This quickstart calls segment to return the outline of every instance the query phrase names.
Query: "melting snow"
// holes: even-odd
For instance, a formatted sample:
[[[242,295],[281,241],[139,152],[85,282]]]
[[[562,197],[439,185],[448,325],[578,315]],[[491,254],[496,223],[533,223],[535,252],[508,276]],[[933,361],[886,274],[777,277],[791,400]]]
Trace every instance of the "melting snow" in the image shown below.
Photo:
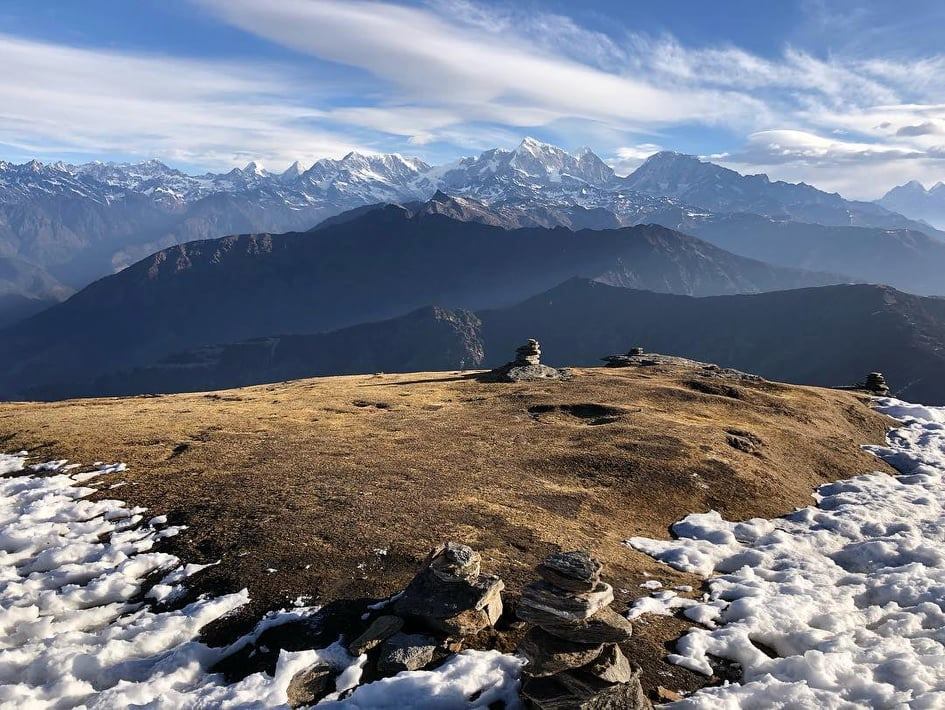
[[[867,448],[902,472],[897,478],[877,472],[822,486],[815,496],[817,504],[780,519],[728,523],[716,512],[689,515],[672,528],[678,540],[664,541],[633,537],[628,544],[678,569],[712,577],[707,601],[697,606],[670,596],[644,598],[636,604],[665,612],[676,605],[686,607],[686,615],[715,628],[692,630],[677,643],[677,652],[669,660],[696,671],[711,674],[710,655],[741,664],[742,683],[702,690],[672,707],[831,708],[945,708],[945,408],[922,407],[886,398],[877,400],[877,409],[901,420],[903,425],[889,433],[888,446]]]
[[[252,632],[225,648],[209,648],[197,640],[200,628],[247,603],[247,592],[202,598],[177,610],[166,605],[181,596],[185,579],[208,565],[184,565],[177,557],[154,550],[157,541],[182,529],[168,526],[164,515],[145,520],[142,508],[130,508],[118,500],[88,500],[95,489],[81,485],[100,475],[125,470],[124,464],[96,464],[92,471],[69,474],[64,460],[26,467],[26,451],[13,455],[0,454],[0,545],[0,707],[63,708],[79,706],[104,709],[124,707],[173,708],[286,708],[286,690],[293,675],[319,660],[341,670],[330,707],[361,708],[373,707],[484,708],[499,698],[516,707],[520,660],[494,652],[464,652],[437,670],[406,673],[357,688],[347,699],[337,698],[359,684],[366,657],[352,658],[338,642],[325,649],[281,653],[273,676],[258,672],[230,686],[208,671],[217,661],[255,642],[266,629],[303,618],[318,611],[311,606],[269,613]],[[142,595],[151,574],[163,574],[161,580]]]

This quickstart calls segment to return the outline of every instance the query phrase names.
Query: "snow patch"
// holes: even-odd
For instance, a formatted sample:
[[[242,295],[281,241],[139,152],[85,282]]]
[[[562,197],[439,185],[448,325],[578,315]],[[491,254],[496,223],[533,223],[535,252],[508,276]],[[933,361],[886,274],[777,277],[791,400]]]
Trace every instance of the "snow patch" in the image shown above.
[[[885,707],[936,708],[945,704],[945,408],[924,407],[886,398],[875,401],[878,410],[899,419],[903,425],[889,433],[887,446],[865,447],[900,470],[901,476],[873,473],[821,486],[815,496],[817,504],[779,519],[727,522],[716,512],[689,515],[672,527],[677,540],[629,539],[628,544],[680,570],[712,576],[705,605],[691,605],[668,596],[638,600],[633,609],[663,611],[682,605],[690,618],[718,628],[694,629],[679,641],[671,662],[711,675],[710,656],[726,659],[742,665],[742,683],[703,689],[672,707],[687,708],[754,707],[829,708]]]

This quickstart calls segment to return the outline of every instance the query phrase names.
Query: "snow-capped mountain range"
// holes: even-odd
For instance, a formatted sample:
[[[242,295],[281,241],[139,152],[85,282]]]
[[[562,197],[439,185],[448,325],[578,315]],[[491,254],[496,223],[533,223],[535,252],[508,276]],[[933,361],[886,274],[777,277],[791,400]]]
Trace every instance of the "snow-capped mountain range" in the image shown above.
[[[322,159],[307,168],[298,163],[279,173],[265,170],[255,163],[218,174],[189,175],[155,160],[135,164],[89,163],[78,165],[32,161],[19,165],[0,161],[0,256],[15,257],[44,269],[71,286],[79,287],[172,244],[239,233],[304,231],[327,218],[353,208],[374,203],[428,201],[436,192],[476,200],[503,220],[506,213],[516,216],[504,226],[559,226],[600,229],[650,222],[677,225],[702,214],[751,213],[774,219],[842,226],[863,226],[920,230],[940,236],[925,223],[915,222],[873,203],[852,202],[809,186],[769,181],[765,175],[746,176],[690,156],[669,152],[655,153],[629,177],[620,176],[587,147],[575,154],[528,137],[513,150],[494,149],[438,167],[398,154],[378,155],[350,154],[341,159]]]

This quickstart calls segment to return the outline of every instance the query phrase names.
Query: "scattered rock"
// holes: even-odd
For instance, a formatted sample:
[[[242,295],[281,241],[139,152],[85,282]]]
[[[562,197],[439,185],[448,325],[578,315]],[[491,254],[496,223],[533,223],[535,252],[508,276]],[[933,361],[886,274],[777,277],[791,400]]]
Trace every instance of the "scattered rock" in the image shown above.
[[[549,555],[537,568],[538,573],[549,583],[565,590],[580,592],[588,592],[594,589],[600,581],[602,564],[583,551],[559,552]]]
[[[729,432],[726,436],[727,443],[734,448],[745,453],[753,454],[759,452],[757,447],[749,438],[730,433]]]
[[[348,650],[352,655],[359,656],[376,647],[401,630],[404,625],[403,619],[397,616],[389,615],[382,615],[375,619],[362,634],[349,643]]]
[[[315,704],[335,689],[335,680],[339,674],[338,670],[328,664],[316,664],[297,673],[291,680],[287,689],[287,700],[290,708],[296,708]]]
[[[402,671],[412,671],[422,669],[432,661],[437,648],[436,639],[428,635],[396,633],[382,644],[377,664],[378,671],[386,675],[396,674]]]
[[[522,688],[522,695],[531,703],[531,707],[541,710],[652,710],[652,705],[643,693],[639,678],[640,669],[636,669],[631,680],[627,683],[611,684],[585,673],[570,671],[554,676],[527,679]]]
[[[666,688],[662,686],[657,686],[657,695],[660,700],[664,700],[670,702],[676,702],[684,699],[681,693]]]

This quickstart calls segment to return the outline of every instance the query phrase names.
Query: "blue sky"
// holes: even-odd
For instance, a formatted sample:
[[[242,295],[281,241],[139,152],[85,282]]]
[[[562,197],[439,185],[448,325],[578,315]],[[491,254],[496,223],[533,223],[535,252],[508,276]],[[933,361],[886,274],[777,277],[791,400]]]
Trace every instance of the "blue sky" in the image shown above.
[[[528,134],[573,149],[588,145],[623,173],[658,148],[703,155],[744,172],[766,172],[777,179],[802,180],[855,197],[871,198],[910,178],[930,184],[945,178],[945,54],[940,37],[945,21],[945,2],[874,2],[802,0],[712,2],[432,0],[410,2],[391,0],[99,0],[67,1],[3,0],[0,9],[0,159],[133,160],[155,157],[187,170],[222,169],[256,160],[273,170],[351,151],[396,151],[439,163],[495,146],[512,147]]]

